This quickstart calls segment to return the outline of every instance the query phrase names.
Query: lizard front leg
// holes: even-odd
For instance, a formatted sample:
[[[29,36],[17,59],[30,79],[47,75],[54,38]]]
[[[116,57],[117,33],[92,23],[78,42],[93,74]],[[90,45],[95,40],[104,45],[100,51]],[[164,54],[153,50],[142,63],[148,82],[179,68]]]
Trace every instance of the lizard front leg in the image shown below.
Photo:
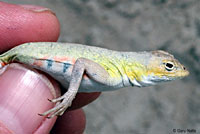
[[[108,73],[104,68],[97,63],[85,58],[81,58],[77,59],[73,67],[70,81],[68,90],[65,94],[58,98],[52,100],[50,101],[55,103],[57,102],[61,102],[53,108],[39,115],[45,116],[50,114],[51,115],[47,117],[50,118],[51,118],[57,115],[62,115],[66,109],[70,106],[77,93],[83,77],[84,73],[86,73],[89,77],[97,82],[105,84],[108,84],[109,74]]]

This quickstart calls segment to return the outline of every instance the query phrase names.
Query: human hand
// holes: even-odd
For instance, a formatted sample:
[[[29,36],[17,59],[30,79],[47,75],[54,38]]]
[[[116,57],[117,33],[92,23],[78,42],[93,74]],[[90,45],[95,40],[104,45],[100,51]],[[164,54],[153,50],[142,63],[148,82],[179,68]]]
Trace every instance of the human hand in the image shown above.
[[[31,69],[25,67],[21,65],[15,64],[11,64],[1,76],[0,74],[0,133],[17,133],[24,134],[31,133],[40,134],[49,133],[49,132],[54,124],[54,129],[50,132],[55,134],[66,133],[72,134],[77,133],[83,133],[85,126],[85,116],[83,110],[79,108],[89,103],[97,98],[101,93],[92,93],[88,94],[86,93],[78,94],[73,102],[71,109],[77,109],[77,110],[65,112],[65,114],[58,119],[55,124],[56,117],[52,119],[48,119],[45,117],[39,116],[38,114],[46,111],[55,105],[50,102],[46,100],[54,98],[53,94],[59,94],[59,87],[57,83],[52,79]],[[41,7],[36,6],[20,5],[16,5],[0,2],[0,51],[2,52],[7,50],[17,45],[27,42],[36,42],[43,41],[50,42],[57,41],[60,31],[59,27],[59,23],[54,13],[53,13],[48,9]],[[52,85],[55,90],[50,90]]]

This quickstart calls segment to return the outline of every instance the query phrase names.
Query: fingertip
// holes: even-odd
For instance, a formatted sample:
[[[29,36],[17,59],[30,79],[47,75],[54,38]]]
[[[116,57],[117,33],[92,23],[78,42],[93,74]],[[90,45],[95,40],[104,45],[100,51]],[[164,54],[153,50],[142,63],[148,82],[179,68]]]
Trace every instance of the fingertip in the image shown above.
[[[95,92],[91,93],[78,93],[72,103],[72,106],[66,110],[72,110],[80,108],[92,102],[98,98],[100,96],[101,92]]]
[[[60,25],[58,20],[54,13],[50,10],[50,9],[38,6],[26,5],[16,5],[3,2],[0,2],[0,51],[4,51],[13,47],[20,44],[27,42],[38,42],[43,41],[50,42],[57,41],[60,31]]]
[[[84,111],[81,109],[76,109],[78,110],[74,110],[72,111],[66,112],[60,117],[58,117],[58,118],[55,125],[52,130],[51,133],[62,134],[66,133],[73,134],[83,134],[83,133],[85,129],[86,123],[86,119]]]

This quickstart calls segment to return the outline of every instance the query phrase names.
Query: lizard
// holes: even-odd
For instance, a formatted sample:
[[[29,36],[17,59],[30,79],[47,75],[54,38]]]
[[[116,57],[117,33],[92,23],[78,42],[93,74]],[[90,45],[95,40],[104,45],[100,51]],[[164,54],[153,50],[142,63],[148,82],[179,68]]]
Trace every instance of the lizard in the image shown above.
[[[67,91],[61,96],[50,101],[58,104],[49,110],[39,115],[46,116],[49,118],[51,118],[55,116],[62,115],[65,111],[71,104],[77,93],[78,92],[97,92],[110,91],[119,89],[123,87],[133,86],[142,87],[147,86],[154,85],[161,82],[174,80],[185,77],[189,75],[189,71],[172,55],[162,50],[135,52],[116,51],[98,47],[79,44],[68,43],[50,42],[32,42],[19,45],[0,55],[0,68],[2,69],[11,63],[16,62],[28,65],[34,68],[42,71],[48,74],[60,83]]]

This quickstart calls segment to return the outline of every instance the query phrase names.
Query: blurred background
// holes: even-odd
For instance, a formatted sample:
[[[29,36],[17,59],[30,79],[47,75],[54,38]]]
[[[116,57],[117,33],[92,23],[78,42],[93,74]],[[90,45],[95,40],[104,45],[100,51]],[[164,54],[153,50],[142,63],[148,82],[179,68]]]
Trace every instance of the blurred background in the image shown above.
[[[61,25],[61,33],[59,41],[64,42],[71,42],[97,46],[104,47],[115,50],[126,51],[138,51],[162,49],[171,53],[187,67],[190,72],[190,76],[186,78],[172,82],[160,84],[156,86],[142,88],[132,87],[112,92],[103,93],[99,99],[84,108],[87,118],[87,124],[85,134],[174,134],[173,129],[195,129],[196,133],[200,133],[200,62],[200,0],[3,0],[7,2],[19,4],[30,4],[39,5],[50,8],[56,13]]]

